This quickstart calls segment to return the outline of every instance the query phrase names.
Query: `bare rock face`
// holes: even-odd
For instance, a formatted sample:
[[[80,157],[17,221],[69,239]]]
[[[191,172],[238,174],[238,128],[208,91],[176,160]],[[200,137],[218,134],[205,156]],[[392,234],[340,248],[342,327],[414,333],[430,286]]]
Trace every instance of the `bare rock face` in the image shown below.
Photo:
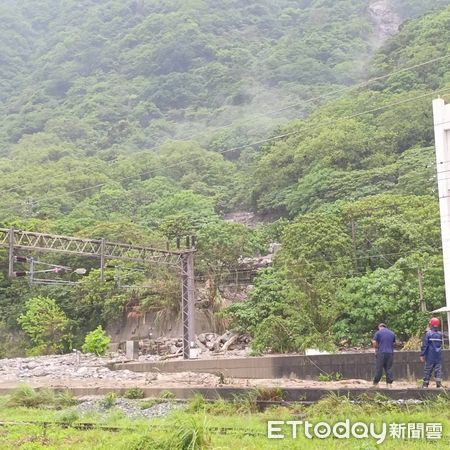
[[[377,37],[381,44],[382,43],[397,32],[402,21],[400,16],[395,11],[391,4],[390,0],[373,0],[369,6],[369,13],[376,26]]]
[[[257,224],[257,220],[254,213],[245,211],[241,211],[243,212],[237,212],[225,214],[224,219],[227,221],[242,224],[251,227],[256,225]]]

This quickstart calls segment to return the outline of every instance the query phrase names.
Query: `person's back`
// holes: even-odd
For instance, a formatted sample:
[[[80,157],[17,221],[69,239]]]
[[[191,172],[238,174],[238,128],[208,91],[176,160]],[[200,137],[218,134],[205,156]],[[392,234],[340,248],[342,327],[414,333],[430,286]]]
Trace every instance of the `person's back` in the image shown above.
[[[424,356],[427,362],[432,363],[437,363],[441,362],[442,358],[442,346],[443,336],[442,332],[436,329],[431,329],[425,334],[423,347],[422,348]]]
[[[383,353],[394,353],[395,334],[391,330],[386,327],[382,327],[374,334],[374,339],[377,343],[377,348],[378,352]]]
[[[376,350],[376,362],[375,373],[372,385],[377,386],[381,378],[384,370],[386,374],[386,381],[387,387],[391,386],[394,380],[392,368],[393,362],[394,345],[396,340],[395,335],[392,331],[388,329],[384,323],[380,323],[378,327],[378,331],[374,334],[372,342],[373,345]]]
[[[443,334],[439,329],[440,325],[440,321],[436,318],[432,318],[429,322],[430,329],[425,333],[422,344],[420,356],[420,361],[425,362],[423,383],[422,388],[428,388],[432,374],[434,373],[437,387],[442,387],[442,356]]]

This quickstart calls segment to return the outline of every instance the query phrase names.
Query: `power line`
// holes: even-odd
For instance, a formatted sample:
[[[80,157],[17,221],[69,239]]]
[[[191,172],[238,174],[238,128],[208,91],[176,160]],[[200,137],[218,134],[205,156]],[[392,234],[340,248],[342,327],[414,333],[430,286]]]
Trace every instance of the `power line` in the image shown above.
[[[399,73],[405,72],[420,67],[442,60],[450,57],[450,53],[421,63],[394,71],[384,75],[372,78],[366,81],[361,82],[351,86],[335,90],[325,94],[320,95],[314,98],[309,99],[303,102],[292,104],[278,110],[270,111],[267,114],[271,114],[275,112],[279,112],[295,107],[300,106],[304,103],[306,103],[328,97],[335,94],[347,91],[356,90],[360,88],[381,80],[388,78]]]
[[[325,93],[278,109],[266,111],[265,114],[268,115],[280,112],[320,100],[338,94],[345,92],[359,89],[359,88],[367,86],[373,83],[390,77],[399,73],[405,72],[442,60],[449,58],[450,54],[448,54],[440,57],[434,58],[418,64],[390,72],[387,74],[369,79],[351,86],[348,86]],[[230,128],[236,124],[232,122],[229,124],[214,128],[214,131],[218,131],[223,129]],[[239,121],[239,125],[257,120],[254,116],[250,118]],[[198,132],[184,138],[181,140],[189,140],[203,133]],[[159,145],[145,150],[146,151],[159,148]],[[186,111],[190,109],[186,108],[180,111]],[[141,151],[136,153],[142,153]]]
[[[405,72],[442,60],[449,58],[450,54],[447,54],[433,59],[394,71],[392,71],[387,74],[369,79],[352,86],[334,90],[327,93],[298,102],[279,109],[269,111],[265,114],[271,114],[280,112],[325,98],[347,91],[357,90],[362,87],[367,86],[373,83],[390,77],[399,73]],[[161,145],[157,145],[141,152],[136,152],[133,154],[139,154],[160,148]],[[189,140],[197,136],[202,133],[197,133],[183,138],[182,140]],[[239,121],[239,124],[253,121],[257,118],[250,118]],[[231,127],[235,124],[233,123],[220,127],[216,127],[215,130]],[[235,148],[220,152],[214,152],[219,154],[240,149],[240,147]],[[80,192],[84,190],[93,189],[100,186],[95,184],[94,186],[77,191]],[[5,192],[16,189],[16,187],[12,187]],[[256,145],[255,143],[246,145],[244,148],[249,146]],[[191,108],[185,108],[180,111],[186,111]],[[115,160],[111,162],[118,162]]]
[[[353,259],[350,254],[343,257],[344,258],[330,260],[317,258],[311,259],[304,259],[309,264],[313,264],[317,262],[335,263],[341,261],[346,258],[348,258],[350,263],[356,259],[357,260],[384,259],[392,266],[393,264],[385,258],[389,256],[394,256],[407,257],[415,253],[421,252],[425,252],[429,256],[439,256],[441,253],[429,253],[428,249],[422,248],[424,249],[416,249],[405,252],[382,253],[371,255],[359,256]],[[268,267],[259,267],[261,268],[249,269],[237,269],[227,268],[228,273],[224,276],[232,276],[238,273],[258,272]],[[209,279],[208,275],[200,275],[195,278],[198,279]],[[434,250],[441,250],[441,247],[439,247]]]
[[[222,154],[276,141],[282,139],[298,135],[307,130],[318,128],[331,124],[334,124],[337,119],[343,120],[347,120],[368,114],[419,100],[438,93],[445,94],[450,92],[450,90],[435,90],[428,93],[397,101],[374,108],[349,115],[334,118],[317,124],[307,124],[300,130],[290,132],[281,134],[265,139],[216,152],[218,154]],[[76,193],[90,190],[105,186],[111,183],[115,183],[138,178],[134,175],[109,181],[73,191],[67,191],[61,194],[46,197],[45,201],[67,196]],[[150,175],[162,169],[153,169],[151,170],[142,172],[137,175],[140,177]],[[163,169],[178,167],[184,163],[177,162],[171,165],[166,165]],[[201,157],[190,159],[190,162],[201,159]],[[14,203],[12,205],[20,205],[23,203]],[[31,203],[37,205],[37,201]]]
[[[101,166],[106,169],[110,163],[104,163],[104,162],[88,166],[81,166],[77,168],[81,173],[85,174],[86,170],[87,170],[92,174],[97,176],[102,175],[109,178],[108,173],[102,173],[94,170]],[[2,192],[9,192],[18,190],[18,186],[13,186],[7,189],[2,189]],[[67,177],[61,177],[52,181],[68,181]],[[72,192],[74,193],[83,191],[87,188],[83,188]],[[52,167],[52,169],[57,169],[57,167]],[[111,183],[111,179],[106,182]],[[90,187],[91,188],[95,188],[95,185]],[[76,159],[77,163],[81,161]]]
[[[378,76],[365,81],[360,82],[353,85],[333,90],[323,94],[310,98],[273,110],[265,111],[265,116],[272,114],[278,113],[323,99],[345,92],[348,92],[359,89],[397,74],[410,71],[417,68],[421,67],[449,58],[450,54],[447,54],[442,56],[438,57],[400,69],[392,71],[384,75]],[[225,125],[213,128],[213,131],[217,131],[231,127],[236,125],[233,121]],[[252,122],[258,119],[257,117],[251,117],[251,118],[240,120],[238,124]],[[181,140],[189,140],[203,134],[203,132],[198,132],[184,138]],[[191,110],[191,107],[181,109],[177,109],[177,112],[185,112]],[[145,152],[159,148],[159,145],[145,150]]]
[[[327,278],[345,278],[349,276],[365,276],[369,275],[374,272],[365,272],[354,270],[348,270],[350,271],[336,272],[322,272],[320,275],[316,273],[315,275],[305,275],[306,278],[312,280]],[[245,285],[238,279],[237,283],[233,280],[231,280],[232,276],[236,274],[233,270],[229,275],[224,277],[230,284]],[[203,282],[208,280],[209,278],[205,276],[197,276],[194,281]],[[287,279],[293,281],[297,279],[291,276],[287,276]],[[439,256],[439,253],[430,253],[429,256]],[[397,255],[409,256],[408,255],[401,253],[397,253]],[[386,268],[378,267],[374,270],[382,269],[387,270]],[[407,267],[410,268],[418,268],[415,266],[413,267]],[[413,253],[417,250],[409,252]],[[392,253],[389,255],[393,255],[396,253]],[[385,255],[379,255],[380,257]],[[257,272],[262,269],[258,269]],[[255,276],[258,274],[255,272]],[[437,268],[439,266],[434,266]],[[440,263],[439,267],[441,267]],[[308,262],[311,263],[311,261]]]
[[[286,106],[278,109],[266,111],[265,116],[272,114],[282,112],[297,107],[301,106],[345,92],[348,92],[359,89],[381,80],[386,79],[394,75],[405,72],[439,61],[449,58],[450,54],[435,58],[404,68],[390,72],[387,74],[366,80],[351,86],[348,86],[338,89],[310,98]],[[231,123],[218,127],[214,127],[213,131],[217,132],[218,131],[232,127],[236,125],[233,121]],[[256,116],[251,118],[240,120],[238,124],[239,125],[257,120]],[[184,140],[189,140],[202,134],[202,132],[198,132],[181,139]],[[158,148],[160,146],[155,146],[154,148],[144,150],[146,151]],[[190,108],[185,108],[180,111],[186,111]]]

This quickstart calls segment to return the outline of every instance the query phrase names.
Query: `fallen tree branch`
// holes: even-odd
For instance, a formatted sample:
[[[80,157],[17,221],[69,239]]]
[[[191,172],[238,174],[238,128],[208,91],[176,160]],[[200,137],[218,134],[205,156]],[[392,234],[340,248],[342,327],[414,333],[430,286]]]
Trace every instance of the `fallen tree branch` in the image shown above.
[[[230,346],[236,342],[239,336],[238,334],[233,334],[224,344],[221,350],[224,352],[226,352]]]

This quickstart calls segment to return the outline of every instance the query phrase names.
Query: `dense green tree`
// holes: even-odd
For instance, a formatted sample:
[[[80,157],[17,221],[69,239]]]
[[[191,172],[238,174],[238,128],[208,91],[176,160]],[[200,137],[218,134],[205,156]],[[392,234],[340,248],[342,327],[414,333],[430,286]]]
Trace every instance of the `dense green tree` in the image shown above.
[[[33,343],[33,347],[29,350],[31,354],[47,354],[62,351],[64,347],[64,343],[68,338],[68,318],[56,303],[55,300],[47,297],[35,297],[26,302],[24,314],[20,315],[17,320],[23,330]]]
[[[434,7],[437,11],[401,25],[399,32],[380,47],[384,38],[367,7],[369,3],[356,0],[211,1],[64,1],[36,0],[27,3],[5,0],[0,7],[0,150],[1,226],[161,247],[187,235],[197,235],[196,273],[210,284],[210,312],[222,308],[220,285],[242,257],[267,251],[270,241],[283,243],[272,270],[259,274],[248,302],[231,306],[230,315],[234,327],[252,334],[256,351],[296,351],[312,345],[330,349],[334,344],[367,342],[376,320],[388,320],[403,340],[418,331],[425,318],[418,305],[417,276],[422,273],[426,305],[430,308],[441,305],[442,277],[430,99],[441,93],[446,100],[449,87],[448,58],[450,8],[447,1],[392,0],[389,7],[400,19],[418,16]],[[173,320],[179,312],[179,283],[172,271],[131,265],[108,271],[106,283],[99,283],[98,262],[59,256],[57,263],[89,270],[76,289],[28,286],[20,280],[7,280],[7,257],[3,251],[0,282],[1,333],[8,342],[28,299],[52,297],[69,319],[68,327],[78,347],[87,331],[130,313],[137,318],[146,311],[163,320]],[[253,230],[221,220],[221,214],[252,208],[257,221],[275,222]],[[439,57],[433,64],[422,64]]]

